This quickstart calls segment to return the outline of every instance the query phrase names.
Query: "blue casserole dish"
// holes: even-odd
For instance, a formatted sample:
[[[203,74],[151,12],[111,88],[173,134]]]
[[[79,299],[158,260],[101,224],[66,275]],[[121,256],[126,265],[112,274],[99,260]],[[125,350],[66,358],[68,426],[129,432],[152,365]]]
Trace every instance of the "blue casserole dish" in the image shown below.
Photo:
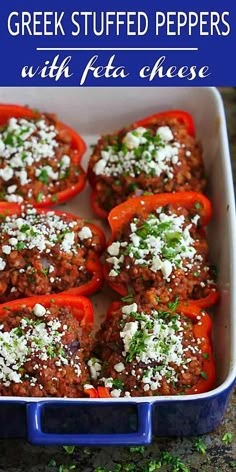
[[[60,89],[44,88],[4,88],[0,89],[0,102],[29,103],[41,109],[53,110],[75,129],[78,128],[88,145],[96,141],[98,134],[118,129],[125,123],[133,122],[139,118],[166,109],[184,109],[193,115],[196,125],[197,135],[203,145],[204,157],[208,180],[209,197],[213,203],[214,215],[209,230],[209,243],[212,262],[217,264],[219,276],[218,282],[221,294],[220,301],[213,311],[214,323],[214,345],[217,370],[217,381],[216,388],[208,393],[178,397],[168,396],[121,399],[46,399],[11,397],[0,397],[0,435],[5,438],[14,437],[26,437],[32,444],[115,445],[138,445],[150,443],[153,436],[199,435],[213,430],[222,420],[236,377],[236,309],[234,288],[236,284],[235,275],[235,255],[234,242],[236,238],[235,207],[233,186],[225,116],[221,98],[216,88],[158,88],[138,89],[121,88],[85,89],[65,88],[62,95]],[[66,210],[94,220],[89,205],[89,189],[66,205]],[[93,296],[96,308],[98,321],[102,319],[111,300],[110,292]],[[88,154],[82,163],[86,166]]]

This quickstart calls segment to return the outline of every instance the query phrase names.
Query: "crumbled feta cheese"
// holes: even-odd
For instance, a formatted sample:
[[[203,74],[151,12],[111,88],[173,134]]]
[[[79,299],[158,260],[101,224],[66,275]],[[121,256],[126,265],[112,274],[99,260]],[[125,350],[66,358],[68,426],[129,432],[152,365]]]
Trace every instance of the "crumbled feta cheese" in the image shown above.
[[[2,252],[7,255],[9,255],[11,252],[11,246],[7,245],[3,245],[2,248]]]
[[[93,380],[97,380],[101,372],[101,368],[102,368],[100,360],[96,358],[92,358],[88,361],[88,365],[90,369],[91,377]]]
[[[80,233],[79,231],[78,235],[81,240],[92,238],[92,232],[89,227],[85,226],[80,230]]]
[[[120,336],[123,340],[125,352],[128,352],[129,350],[130,344],[132,340],[133,336],[134,336],[138,329],[138,321],[134,321],[134,322],[127,322],[123,328],[124,329],[120,332]]]
[[[107,251],[110,255],[115,256],[117,256],[119,254],[120,246],[120,242],[116,241],[118,242],[114,242],[108,247]]]
[[[161,269],[164,279],[168,279],[168,278],[170,275],[172,271],[172,265],[170,261],[168,260],[164,260],[162,264]]]
[[[71,160],[69,156],[67,155],[63,155],[61,161],[61,168],[66,169],[64,168],[68,168],[70,166]]]
[[[44,306],[40,304],[35,304],[35,305],[33,309],[33,313],[38,317],[42,317],[46,314],[46,310]]]
[[[23,201],[23,197],[19,195],[11,194],[12,195],[7,195],[5,196],[5,200],[7,200],[9,202],[22,203]]]
[[[116,277],[118,274],[119,273],[115,270],[113,269],[109,272],[109,276],[112,277]]]
[[[140,144],[143,144],[147,142],[147,139],[142,135],[147,132],[147,129],[142,127],[139,127],[132,131],[129,131],[124,138],[123,141],[129,149],[139,148]]]
[[[136,312],[138,311],[138,307],[136,303],[132,303],[134,304],[126,305],[123,307],[122,308],[122,313],[126,315],[128,315],[132,313],[132,312]]]
[[[6,268],[6,263],[0,256],[0,271],[4,270],[5,266]]]
[[[191,220],[194,225],[197,225],[200,218],[200,217],[201,216],[196,214]]]
[[[6,181],[10,180],[13,176],[14,173],[12,168],[8,166],[7,166],[2,169],[0,169],[0,178],[1,176],[3,180]]]
[[[120,397],[121,393],[121,390],[119,389],[112,389],[110,393],[111,397],[116,398]]]
[[[103,174],[104,170],[106,167],[106,161],[105,159],[101,159],[95,164],[94,168],[94,172],[96,175],[100,175]]]
[[[14,193],[16,191],[17,187],[16,185],[12,185],[7,188],[7,192],[10,194]]]
[[[104,378],[100,380],[104,381],[104,383],[105,387],[110,388],[112,388],[113,384],[113,378],[109,378],[105,379]]]
[[[168,126],[162,126],[157,129],[156,134],[160,136],[160,137],[164,142],[168,142],[173,140],[174,138],[173,134],[171,130]]]
[[[118,363],[114,365],[114,370],[115,368],[116,372],[120,373],[121,372],[125,369],[125,365],[121,362]]]

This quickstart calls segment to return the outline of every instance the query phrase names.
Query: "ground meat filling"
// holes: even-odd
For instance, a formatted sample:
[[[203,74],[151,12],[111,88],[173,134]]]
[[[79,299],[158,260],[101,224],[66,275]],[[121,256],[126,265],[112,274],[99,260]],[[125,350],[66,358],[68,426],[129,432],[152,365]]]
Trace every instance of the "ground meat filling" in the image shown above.
[[[90,381],[89,374],[84,359],[89,356],[90,352],[91,341],[87,333],[80,327],[80,323],[74,318],[69,308],[56,306],[52,303],[47,309],[42,304],[37,304],[31,309],[25,307],[11,312],[6,310],[6,316],[1,319],[0,330],[0,395],[7,396],[29,396],[80,397],[84,396],[83,386]]]
[[[86,268],[86,264],[89,254],[101,251],[99,238],[82,220],[72,219],[62,215],[56,215],[54,211],[38,214],[34,208],[23,209],[20,216],[8,216],[1,220],[0,225],[0,302],[25,296],[40,295],[61,292],[70,288],[79,286],[91,279],[91,275]]]
[[[57,118],[53,115],[44,114],[38,119],[30,120],[21,118],[17,119],[13,117],[9,120],[5,127],[0,130],[0,194],[1,200],[5,200],[10,202],[37,201],[38,203],[43,202],[46,197],[52,196],[56,203],[57,200],[57,193],[70,187],[77,183],[81,169],[78,163],[78,151],[71,148],[71,138],[67,130],[58,125]]]
[[[98,384],[109,388],[111,397],[154,395],[175,395],[187,393],[188,388],[193,388],[201,377],[206,378],[206,374],[203,370],[203,355],[201,350],[202,338],[195,338],[193,331],[193,321],[170,310],[153,310],[147,308],[141,309],[134,303],[112,313],[112,317],[103,324],[102,329],[97,338],[100,343],[98,351],[101,361],[101,371],[98,378]]]
[[[133,126],[122,130],[118,134],[101,137],[95,148],[89,164],[89,172],[96,184],[97,196],[99,206],[108,211],[121,202],[126,200],[128,196],[141,195],[147,192],[158,193],[178,191],[203,191],[206,183],[204,175],[201,146],[188,133],[185,126],[176,119],[165,120],[161,119],[147,128]]]
[[[114,242],[107,249],[106,261],[108,265],[108,280],[114,283],[132,287],[132,290],[141,296],[147,298],[150,290],[155,291],[155,297],[160,297],[163,302],[175,299],[176,295],[182,300],[203,298],[208,295],[210,290],[215,287],[213,272],[207,261],[208,255],[208,246],[204,235],[198,225],[200,217],[197,213],[190,214],[187,210],[180,208],[176,210],[170,207],[158,208],[153,214],[136,216],[131,221],[122,227]]]

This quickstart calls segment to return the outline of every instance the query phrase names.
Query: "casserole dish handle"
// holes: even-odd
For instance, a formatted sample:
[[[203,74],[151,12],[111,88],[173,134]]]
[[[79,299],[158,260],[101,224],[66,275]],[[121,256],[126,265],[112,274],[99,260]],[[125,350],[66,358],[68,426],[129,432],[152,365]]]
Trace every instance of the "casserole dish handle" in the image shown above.
[[[103,434],[102,432],[94,434],[93,433],[81,434],[47,433],[42,430],[42,415],[44,407],[52,405],[52,401],[41,401],[27,404],[27,417],[28,439],[32,444],[49,445],[77,445],[86,446],[109,445],[141,445],[150,444],[152,439],[152,407],[151,403],[139,403],[135,404],[137,411],[137,420],[138,424],[137,431],[118,434],[114,433]],[[102,404],[99,402],[88,402],[94,406],[98,406]],[[111,402],[103,402],[103,405],[107,405]],[[85,404],[89,407],[88,403]],[[81,402],[79,404],[81,407]]]

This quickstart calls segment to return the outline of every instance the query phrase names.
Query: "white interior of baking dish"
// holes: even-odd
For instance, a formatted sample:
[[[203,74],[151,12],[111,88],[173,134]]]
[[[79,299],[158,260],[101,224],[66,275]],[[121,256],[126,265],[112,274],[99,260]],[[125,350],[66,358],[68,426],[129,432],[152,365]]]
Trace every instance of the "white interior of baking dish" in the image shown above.
[[[199,397],[208,397],[216,394],[227,388],[233,381],[236,376],[236,313],[235,294],[236,282],[235,278],[236,254],[234,247],[236,236],[234,196],[226,124],[222,100],[216,88],[201,88],[40,88],[0,88],[0,102],[5,103],[27,104],[33,108],[38,108],[42,111],[56,112],[60,119],[71,126],[81,134],[88,146],[87,152],[83,159],[82,164],[86,168],[90,152],[90,144],[95,143],[100,133],[108,133],[134,121],[162,110],[175,109],[182,109],[192,113],[195,122],[197,137],[203,144],[205,165],[208,181],[208,195],[212,202],[214,214],[212,221],[209,227],[209,243],[212,263],[216,264],[218,269],[218,282],[221,295],[220,303],[212,310],[214,321],[213,325],[214,349],[217,368],[217,387],[210,392],[196,396]],[[106,228],[93,214],[89,204],[90,190],[88,184],[86,189],[72,201],[62,206],[63,210],[85,217]],[[104,319],[107,307],[113,299],[111,289],[105,288],[101,293],[92,297],[95,311],[96,327]],[[32,401],[43,400],[35,398],[3,397],[0,400],[13,400]],[[153,401],[154,397],[132,399],[136,401]],[[178,400],[177,396],[169,397],[155,397],[159,399]],[[195,396],[181,396],[181,400],[195,398]],[[127,399],[118,399],[125,402]]]

